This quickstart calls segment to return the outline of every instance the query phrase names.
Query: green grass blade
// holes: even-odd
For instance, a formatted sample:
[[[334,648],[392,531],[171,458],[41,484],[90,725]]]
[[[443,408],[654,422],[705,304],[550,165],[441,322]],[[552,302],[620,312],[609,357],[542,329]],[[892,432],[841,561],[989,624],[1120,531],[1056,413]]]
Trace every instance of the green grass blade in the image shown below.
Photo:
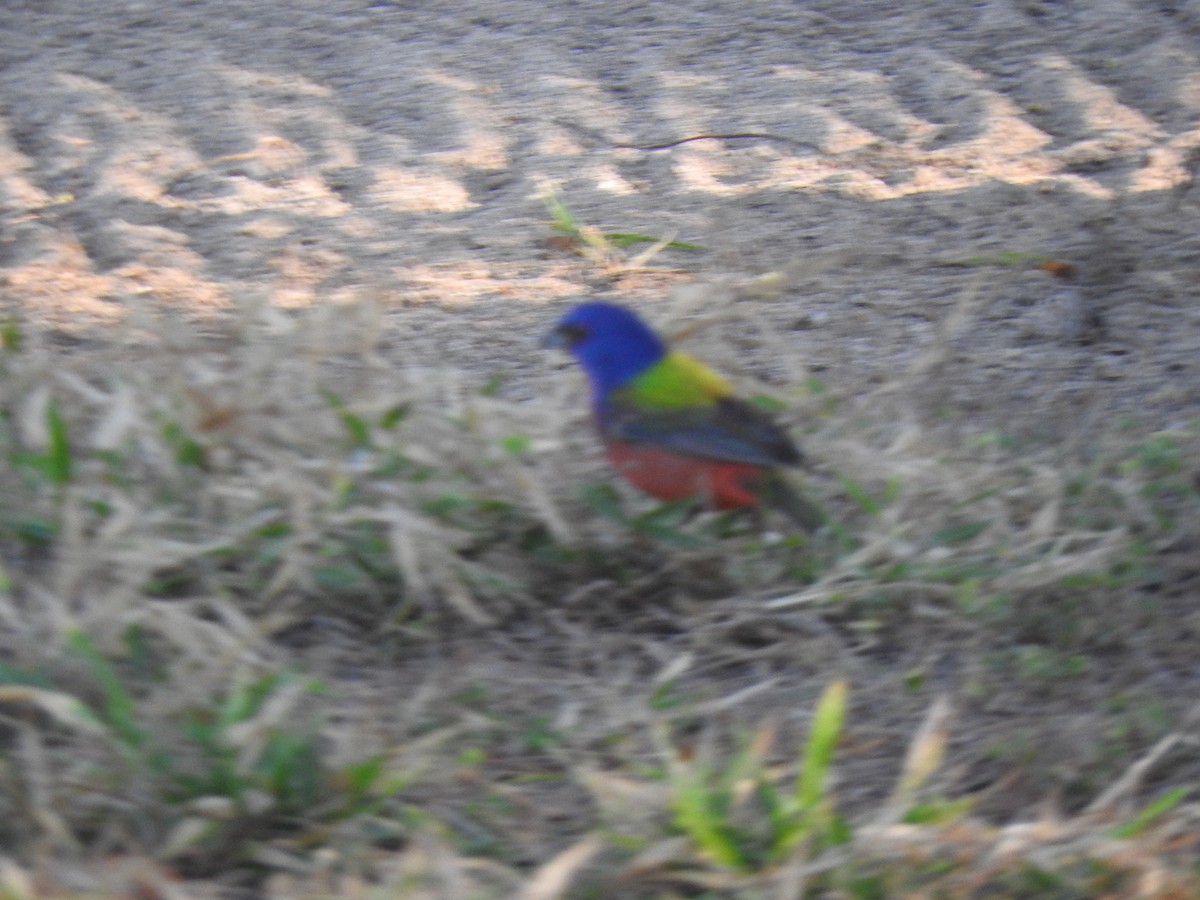
[[[658,243],[661,239],[653,236],[636,233],[622,232],[604,233],[604,238],[619,248],[624,249],[638,243]],[[703,249],[700,245],[679,241],[667,241],[665,246],[675,249],[690,251],[698,251]]]
[[[676,780],[672,798],[676,825],[689,835],[701,850],[719,864],[739,870],[746,868],[746,861],[733,830],[725,819],[728,798],[709,785],[704,772],[695,767]]]
[[[49,438],[49,445],[46,456],[46,473],[52,483],[61,486],[70,481],[73,469],[68,427],[59,410],[57,403],[53,400],[47,405],[46,416]]]
[[[544,196],[543,200],[553,219],[552,229],[577,237],[580,237],[580,229],[575,218],[571,212],[553,193]]]
[[[818,704],[802,767],[797,777],[796,794],[801,810],[812,810],[824,800],[824,791],[833,754],[840,737],[844,721],[848,689],[847,681],[839,680],[829,685],[824,691]]]
[[[1192,786],[1184,785],[1171,790],[1148,805],[1130,821],[1112,830],[1113,836],[1119,838],[1130,838],[1135,837],[1143,832],[1158,819],[1175,807],[1192,791]]]
[[[87,663],[104,696],[104,707],[101,713],[103,719],[130,749],[140,749],[147,743],[148,735],[137,723],[135,699],[121,683],[111,664],[101,655],[89,636],[83,632],[77,630],[71,632],[66,639],[72,651]]]
[[[350,411],[344,401],[337,395],[325,388],[320,388],[320,394],[337,414],[340,419],[354,449],[370,449],[373,445],[370,426],[366,420]]]

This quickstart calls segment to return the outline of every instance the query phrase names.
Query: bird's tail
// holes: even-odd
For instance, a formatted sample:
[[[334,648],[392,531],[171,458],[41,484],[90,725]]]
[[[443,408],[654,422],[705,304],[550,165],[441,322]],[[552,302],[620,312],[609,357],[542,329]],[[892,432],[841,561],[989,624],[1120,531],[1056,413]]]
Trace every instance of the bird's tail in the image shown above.
[[[784,513],[806,531],[813,532],[817,530],[828,521],[828,516],[820,507],[803,496],[789,484],[779,472],[769,472],[758,485],[758,493],[765,504]]]

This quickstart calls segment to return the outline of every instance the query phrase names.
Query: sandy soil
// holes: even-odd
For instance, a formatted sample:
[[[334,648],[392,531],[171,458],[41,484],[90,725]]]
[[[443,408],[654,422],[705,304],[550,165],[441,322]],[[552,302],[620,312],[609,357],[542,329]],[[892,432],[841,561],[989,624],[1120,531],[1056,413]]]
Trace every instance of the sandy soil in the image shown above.
[[[382,301],[406,357],[479,369],[516,368],[537,357],[528,332],[555,317],[544,305],[604,291],[653,309],[674,281],[717,285],[698,302],[706,313],[728,305],[754,277],[775,274],[752,314],[776,353],[795,354],[839,390],[879,381],[913,364],[941,334],[948,350],[929,373],[929,411],[986,428],[1078,429],[1084,417],[1154,409],[1170,420],[1191,412],[1200,363],[1200,311],[1192,300],[1197,243],[1189,166],[1200,143],[1200,11],[1192,4],[994,2],[737,4],[460,3],[234,2],[141,3],[7,2],[0,34],[0,275],[7,300],[68,331],[124,318],[137,303],[207,314],[255,297],[281,306]],[[655,260],[682,272],[653,278],[609,279],[544,245],[547,216],[539,194],[552,187],[584,223],[612,230],[674,235],[706,249]],[[770,377],[771,361],[751,343],[741,351],[743,373]],[[1035,268],[1034,256],[1071,263],[1076,278],[1065,282]],[[635,150],[703,134],[777,136],[689,142],[660,150]]]

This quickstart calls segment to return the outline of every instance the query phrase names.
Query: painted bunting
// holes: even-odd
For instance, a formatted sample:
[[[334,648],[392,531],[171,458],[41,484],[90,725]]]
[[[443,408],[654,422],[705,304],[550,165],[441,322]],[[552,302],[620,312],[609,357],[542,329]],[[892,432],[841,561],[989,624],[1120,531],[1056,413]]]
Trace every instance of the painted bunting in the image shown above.
[[[564,348],[574,355],[591,382],[593,417],[611,463],[631,484],[657,499],[669,501],[695,496],[718,509],[736,509],[764,504],[784,511],[805,529],[814,530],[826,519],[821,511],[790,488],[778,469],[803,463],[803,456],[783,430],[763,410],[734,396],[729,382],[690,355],[670,350],[662,339],[630,310],[607,302],[587,302],[568,311],[543,342],[543,346]]]

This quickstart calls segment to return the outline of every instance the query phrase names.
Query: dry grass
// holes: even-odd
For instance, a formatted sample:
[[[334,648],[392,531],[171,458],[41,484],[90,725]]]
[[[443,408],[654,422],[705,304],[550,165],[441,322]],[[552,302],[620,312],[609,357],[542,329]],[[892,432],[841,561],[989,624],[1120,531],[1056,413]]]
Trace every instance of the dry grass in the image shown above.
[[[830,395],[794,363],[777,378],[818,468],[806,485],[839,523],[814,539],[770,533],[732,517],[693,517],[612,491],[588,444],[575,381],[538,376],[533,403],[470,374],[393,357],[396,321],[367,309],[282,313],[252,306],[203,326],[145,316],[97,344],[66,350],[31,324],[10,320],[3,349],[0,640],[0,841],[3,896],[564,897],[1195,896],[1196,750],[1194,564],[1200,488],[1200,431],[1115,423],[1077,447],[1037,446],[1000,433],[960,437],[929,428],[915,412],[971,296],[933,349],[885,386],[851,397]],[[839,676],[851,684],[843,731],[814,805],[789,808],[819,693]],[[717,327],[687,337],[729,372],[737,351],[716,336],[736,332],[771,357],[772,337],[743,302]],[[688,796],[704,822],[691,830],[679,811]],[[678,327],[706,298],[677,299]]]

